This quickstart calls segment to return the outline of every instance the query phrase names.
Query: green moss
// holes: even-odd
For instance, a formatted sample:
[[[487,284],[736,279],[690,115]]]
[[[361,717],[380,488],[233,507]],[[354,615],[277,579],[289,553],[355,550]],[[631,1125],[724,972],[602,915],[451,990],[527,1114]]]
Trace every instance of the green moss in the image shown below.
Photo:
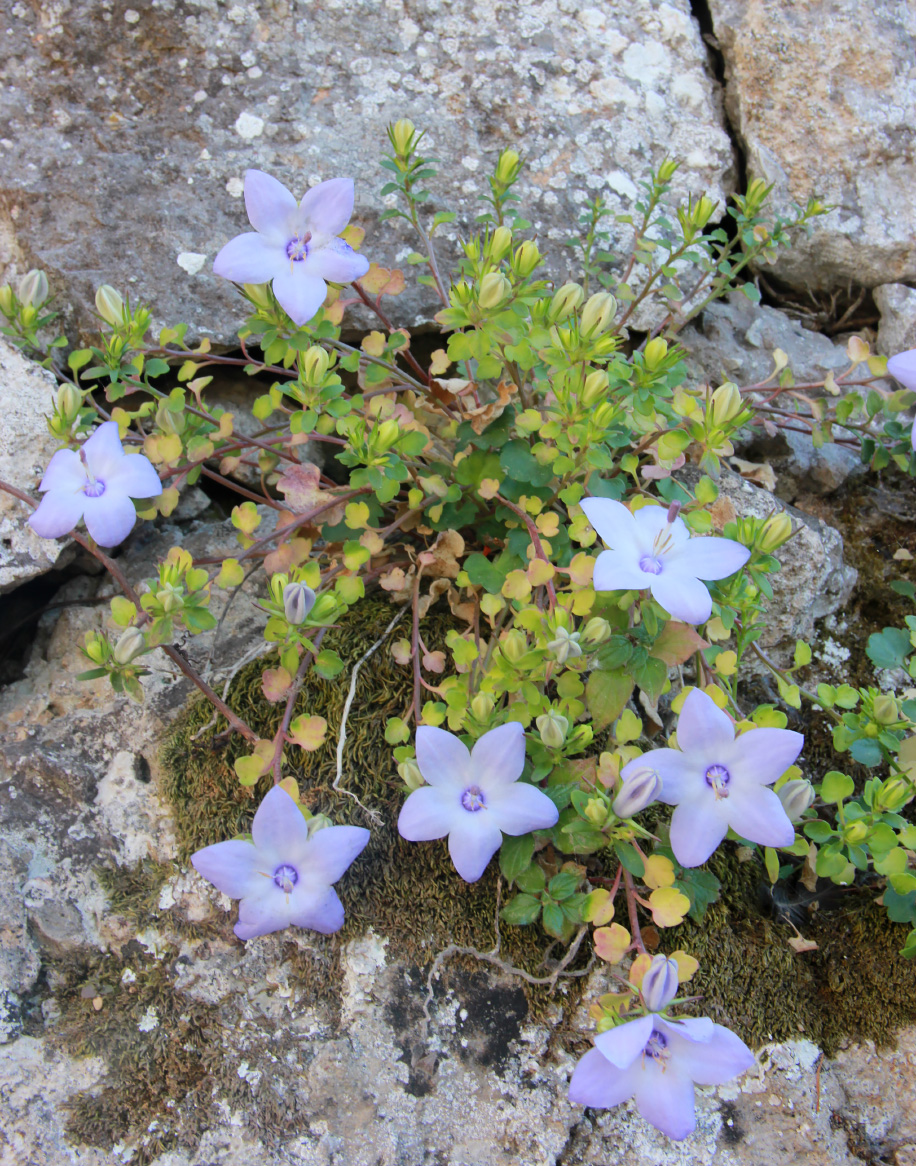
[[[96,873],[114,911],[133,920],[148,920],[156,913],[161,888],[175,869],[172,863],[159,863],[145,858],[131,868],[113,864],[96,868]]]

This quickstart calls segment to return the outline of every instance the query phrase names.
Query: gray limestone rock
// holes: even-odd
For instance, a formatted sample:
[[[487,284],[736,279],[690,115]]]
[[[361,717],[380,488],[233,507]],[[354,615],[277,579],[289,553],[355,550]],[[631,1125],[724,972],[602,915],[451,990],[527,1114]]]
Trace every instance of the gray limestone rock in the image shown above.
[[[877,343],[878,351],[885,355],[890,356],[916,348],[916,290],[904,284],[895,283],[878,286],[874,292],[874,299],[880,313],[880,320]]]

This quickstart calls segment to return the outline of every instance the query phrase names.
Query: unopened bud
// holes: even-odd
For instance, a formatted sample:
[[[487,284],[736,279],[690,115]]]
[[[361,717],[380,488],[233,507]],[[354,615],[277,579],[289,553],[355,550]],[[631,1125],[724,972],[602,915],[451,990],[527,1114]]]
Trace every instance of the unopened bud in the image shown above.
[[[175,589],[171,584],[166,584],[158,593],[157,597],[163,609],[166,613],[172,613],[181,607],[183,603],[183,592]]]
[[[842,831],[842,840],[849,845],[858,845],[866,839],[870,831],[868,824],[861,820],[857,820],[848,823]]]
[[[49,288],[47,276],[43,271],[33,269],[23,276],[18,285],[18,297],[22,305],[28,305],[37,308],[44,304],[49,295]]]
[[[608,639],[611,633],[611,628],[609,623],[606,619],[599,617],[592,617],[586,624],[582,632],[582,638],[589,646],[595,646],[603,642]]]
[[[308,383],[316,386],[320,384],[328,370],[330,360],[328,352],[320,346],[314,345],[307,350],[302,359],[303,372]]]
[[[414,124],[408,119],[400,119],[390,127],[389,132],[391,142],[398,154],[405,155],[409,152],[416,130]]]
[[[470,702],[471,711],[476,719],[481,722],[486,722],[494,712],[495,704],[493,697],[486,693],[478,692]]]
[[[606,371],[599,370],[590,374],[586,378],[579,396],[579,400],[583,407],[591,409],[608,395],[608,379]]]
[[[563,320],[573,311],[580,306],[584,299],[584,289],[579,285],[569,281],[556,291],[551,299],[548,311],[548,319],[552,324]]]
[[[717,205],[718,204],[704,194],[692,208],[692,221],[694,225],[698,230],[702,230],[708,223]]]
[[[644,350],[644,362],[645,366],[650,372],[655,370],[659,366],[666,356],[668,351],[668,345],[666,341],[660,338],[655,338],[648,341]]]
[[[876,793],[873,800],[874,808],[880,811],[897,812],[909,803],[916,795],[916,788],[908,779],[901,777],[895,777],[884,782]]]
[[[613,803],[614,813],[620,818],[629,818],[640,812],[657,799],[661,791],[662,783],[658,773],[654,770],[645,766],[636,765],[631,768],[632,763],[623,770],[623,784]]]
[[[504,656],[512,663],[518,663],[528,651],[528,644],[526,636],[518,629],[513,629],[501,640],[501,649]]]
[[[0,310],[6,318],[12,319],[15,314],[13,293],[12,288],[8,285],[3,285],[0,289]]]
[[[657,178],[660,183],[666,183],[670,182],[679,166],[679,162],[675,159],[667,158],[660,164],[657,174]]]
[[[82,395],[73,385],[66,383],[57,391],[56,404],[58,413],[69,423],[75,419],[82,405]]]
[[[610,293],[603,291],[592,295],[585,304],[581,314],[580,325],[582,334],[586,336],[598,336],[607,330],[613,321],[617,308],[617,303],[615,299]]]
[[[87,633],[85,644],[85,651],[90,660],[97,664],[101,664],[105,661],[107,654],[107,640],[96,633]]]
[[[162,404],[157,409],[155,418],[157,427],[165,433],[174,434],[179,434],[184,431],[185,423],[185,418],[183,414],[172,411],[166,405]]]
[[[316,600],[315,592],[305,584],[301,582],[289,582],[283,589],[282,595],[285,618],[291,625],[299,626],[303,623],[315,604]]]
[[[665,1008],[677,995],[678,985],[678,966],[674,959],[668,958],[661,953],[653,958],[649,968],[644,974],[640,988],[645,1003],[650,1012],[658,1012]]]
[[[115,661],[119,664],[126,665],[146,649],[145,637],[140,629],[136,627],[128,627],[119,638],[113,653]]]
[[[608,817],[606,804],[600,798],[590,798],[586,804],[584,811],[584,815],[585,819],[598,828],[604,827]]]
[[[324,624],[337,616],[339,605],[338,600],[333,592],[327,591],[317,597],[310,613],[312,622],[316,624]]]
[[[124,302],[117,290],[104,283],[96,292],[95,303],[98,312],[103,321],[116,328],[123,324],[124,308]]]
[[[245,283],[243,287],[244,294],[253,305],[259,309],[266,311],[271,309],[272,305],[269,287],[267,284],[253,284]]]
[[[613,421],[616,411],[616,405],[610,401],[603,401],[594,411],[592,415],[592,419],[598,428],[605,428]]]
[[[893,696],[882,694],[875,697],[873,704],[873,715],[876,722],[882,725],[891,725],[899,720],[899,708],[896,700]]]
[[[513,260],[513,268],[523,278],[529,276],[535,269],[540,261],[540,254],[536,245],[531,241],[524,241],[516,251]]]
[[[398,764],[397,768],[399,774],[408,790],[412,792],[425,784],[425,782],[418,765],[416,761],[411,758]]]
[[[562,747],[566,740],[569,724],[568,719],[552,709],[548,712],[536,718],[536,723],[542,741],[545,746],[552,749],[558,749]]]
[[[512,243],[512,232],[506,227],[501,225],[494,231],[490,240],[489,253],[492,260],[499,261],[507,254],[511,247]]]
[[[744,409],[744,403],[738,386],[731,382],[727,382],[713,392],[709,413],[712,423],[719,428],[722,428],[728,423],[736,418]]]
[[[508,298],[512,290],[508,279],[500,272],[490,272],[482,277],[478,298],[479,306],[485,310],[497,308]]]
[[[513,148],[507,148],[501,152],[495,171],[496,180],[503,185],[509,185],[517,178],[521,163],[519,154]]]
[[[381,452],[385,452],[395,445],[401,435],[401,431],[397,422],[393,419],[388,419],[380,424],[375,435],[374,444],[375,448]]]
[[[763,552],[769,554],[774,552],[790,538],[793,532],[791,519],[786,512],[780,512],[769,517],[764,524],[757,539],[758,548]]]
[[[800,820],[807,809],[813,804],[816,794],[815,790],[811,782],[805,779],[790,780],[777,791],[777,795],[790,821],[794,823]]]
[[[579,642],[580,632],[570,632],[565,628],[561,627],[556,629],[555,638],[547,644],[548,650],[552,653],[559,664],[563,664],[570,658],[574,659],[582,656],[583,652]]]

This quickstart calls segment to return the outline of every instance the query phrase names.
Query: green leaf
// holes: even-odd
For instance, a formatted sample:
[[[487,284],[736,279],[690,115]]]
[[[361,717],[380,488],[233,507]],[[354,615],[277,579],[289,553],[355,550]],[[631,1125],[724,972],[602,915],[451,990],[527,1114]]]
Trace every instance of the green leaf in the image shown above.
[[[914,929],[907,936],[904,946],[900,951],[900,955],[908,959],[913,959],[916,955],[916,929]]]
[[[619,860],[627,871],[638,878],[642,878],[645,872],[645,863],[631,843],[617,842],[614,846],[614,850]]]
[[[542,924],[548,935],[561,940],[566,939],[572,929],[572,925],[564,914],[561,907],[555,903],[549,902],[543,906]]]
[[[820,795],[823,801],[829,803],[839,803],[851,796],[855,788],[853,780],[845,774],[835,771],[829,771],[824,778],[820,790]],[[814,836],[806,830],[810,838]]]
[[[908,632],[898,628],[884,628],[882,632],[872,634],[867,641],[866,652],[877,668],[895,668],[902,667],[913,650]]]
[[[473,585],[483,586],[486,591],[492,594],[499,594],[506,579],[506,573],[502,571],[482,554],[478,553],[470,554],[462,565]]]
[[[528,483],[535,486],[546,486],[553,480],[553,468],[549,465],[541,465],[533,455],[527,442],[517,439],[508,442],[501,448],[499,460],[501,468],[516,482]]]
[[[516,877],[516,885],[520,891],[532,894],[540,894],[546,887],[546,876],[542,866],[535,864],[531,864]]]
[[[667,665],[661,660],[650,656],[640,665],[631,664],[630,669],[639,688],[643,691],[653,700],[658,699],[667,680],[668,672]]]
[[[851,755],[860,763],[869,767],[875,767],[882,764],[884,757],[880,746],[877,741],[869,738],[859,738],[853,742],[850,748]]]
[[[834,837],[835,832],[828,823],[818,820],[814,820],[804,824],[803,828],[805,836],[819,845]]]
[[[80,681],[86,681],[96,679],[108,675],[108,669],[102,667],[85,671],[77,674],[76,679]]]
[[[899,894],[891,888],[887,888],[884,893],[883,902],[890,920],[895,923],[902,923],[916,925],[916,889],[904,895]]]
[[[333,679],[341,672],[344,667],[344,662],[337,653],[329,649],[324,649],[318,653],[313,666],[315,670],[325,679]]]
[[[696,923],[701,921],[709,905],[717,901],[720,893],[721,885],[717,877],[707,870],[692,868],[694,869],[684,869],[673,885],[690,898],[691,906],[688,914]]]
[[[764,857],[767,873],[770,880],[771,884],[775,884],[779,876],[779,859],[775,850],[769,846],[764,849]]]
[[[530,866],[534,851],[534,839],[531,833],[518,836],[505,836],[499,852],[499,864],[501,872],[510,884],[516,880],[520,874]]]
[[[581,880],[579,875],[571,871],[561,871],[551,879],[547,887],[548,892],[551,897],[559,901],[565,900],[575,893],[579,886]]]
[[[513,897],[500,911],[500,918],[505,922],[513,925],[522,926],[529,925],[537,920],[541,910],[541,904],[539,900],[528,894],[520,894]]]
[[[626,706],[635,686],[635,680],[624,673],[599,670],[592,672],[588,679],[586,689],[586,703],[596,731],[600,731],[609,727],[621,714]]]

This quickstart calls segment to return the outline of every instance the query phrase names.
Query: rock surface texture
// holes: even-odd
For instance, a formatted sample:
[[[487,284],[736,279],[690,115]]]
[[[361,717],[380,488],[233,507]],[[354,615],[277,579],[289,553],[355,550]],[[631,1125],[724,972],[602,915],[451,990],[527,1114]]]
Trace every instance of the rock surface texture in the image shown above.
[[[785,4],[780,0],[709,0],[714,31],[725,60],[726,103],[733,126],[746,154],[748,174],[774,184],[777,203],[785,207],[815,195],[837,208],[817,224],[811,236],[780,258],[774,271],[796,287],[835,289],[854,283],[869,286],[916,279],[916,163],[912,147],[912,127],[916,118],[916,68],[912,49],[916,28],[916,10],[912,5],[886,0],[864,7],[855,0],[834,0],[814,5]]]
[[[7,7],[0,49],[3,188],[0,212],[0,258],[20,272],[39,264],[76,307],[77,322],[91,328],[94,287],[106,281],[153,305],[157,320],[189,321],[194,332],[229,338],[242,314],[231,288],[210,273],[219,247],[247,226],[241,197],[243,172],[250,166],[270,171],[301,195],[318,180],[350,174],[358,184],[356,222],[368,229],[364,251],[385,267],[404,260],[416,241],[393,229],[377,230],[386,123],[407,116],[429,130],[428,149],[445,163],[433,185],[436,209],[453,209],[463,231],[481,211],[487,172],[503,147],[520,144],[527,163],[521,194],[540,238],[551,243],[562,276],[565,241],[585,202],[602,192],[616,211],[630,203],[648,170],[670,154],[683,159],[678,187],[722,200],[734,185],[734,157],[704,45],[686,0],[647,0],[639,5],[583,6],[562,0],[525,5],[491,0],[471,6],[462,0],[242,3],[160,1],[136,8],[73,0]],[[399,305],[405,323],[429,314],[432,304],[416,297]]]

